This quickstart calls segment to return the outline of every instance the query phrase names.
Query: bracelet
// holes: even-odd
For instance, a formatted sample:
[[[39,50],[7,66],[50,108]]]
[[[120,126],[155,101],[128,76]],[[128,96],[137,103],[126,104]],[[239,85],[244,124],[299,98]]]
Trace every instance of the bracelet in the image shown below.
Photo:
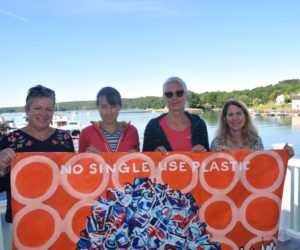
[[[8,168],[4,170],[0,170],[0,177],[3,177],[7,175],[9,171],[9,168]]]

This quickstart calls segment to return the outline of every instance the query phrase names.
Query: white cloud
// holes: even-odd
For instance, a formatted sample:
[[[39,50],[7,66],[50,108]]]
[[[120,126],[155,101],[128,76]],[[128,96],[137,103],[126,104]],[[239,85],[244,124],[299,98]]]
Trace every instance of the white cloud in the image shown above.
[[[21,16],[19,16],[11,12],[5,10],[1,10],[0,8],[0,14],[2,14],[13,18],[19,20],[23,22],[29,22],[29,20]]]

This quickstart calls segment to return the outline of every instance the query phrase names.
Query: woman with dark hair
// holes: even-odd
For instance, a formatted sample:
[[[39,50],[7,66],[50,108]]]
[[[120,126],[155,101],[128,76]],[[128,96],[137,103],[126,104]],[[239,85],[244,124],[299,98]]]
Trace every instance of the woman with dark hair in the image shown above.
[[[117,120],[122,104],[120,93],[115,89],[111,87],[104,87],[97,93],[96,104],[102,121],[94,122],[92,120],[91,125],[82,130],[79,139],[79,152],[90,152],[94,153],[105,152],[130,152],[139,151],[139,141],[137,129],[132,125],[124,121],[118,122]]]
[[[29,89],[26,100],[25,112],[26,112],[28,123],[25,127],[16,130],[1,138],[0,143],[0,192],[5,191],[7,192],[7,205],[6,222],[12,222],[11,206],[10,173],[10,163],[15,157],[15,152],[74,152],[73,142],[71,136],[65,131],[50,127],[55,107],[55,91],[40,85],[38,85]]]
[[[185,83],[180,77],[170,77],[163,83],[163,92],[164,100],[168,108],[168,113],[160,116],[149,121],[145,129],[144,138],[143,151],[157,151],[163,154],[167,153],[169,151],[181,151],[204,152],[209,151],[207,128],[205,122],[197,115],[191,114],[185,111],[185,105],[188,99],[187,92],[187,88]]]
[[[264,149],[262,141],[253,123],[247,107],[242,101],[235,99],[230,99],[225,102],[220,115],[219,126],[216,134],[216,138],[212,142],[210,148],[211,151],[237,151],[258,150],[262,150]],[[287,153],[288,153],[290,158],[293,157],[294,153],[293,148],[286,144],[284,148]]]

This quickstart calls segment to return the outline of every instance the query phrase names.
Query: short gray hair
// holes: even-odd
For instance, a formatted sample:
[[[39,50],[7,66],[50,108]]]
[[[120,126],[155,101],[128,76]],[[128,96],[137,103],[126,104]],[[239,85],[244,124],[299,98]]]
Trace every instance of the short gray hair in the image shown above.
[[[179,84],[180,84],[186,94],[187,92],[187,88],[185,83],[181,78],[174,76],[172,77],[170,77],[164,82],[163,87],[163,96],[164,94],[168,83],[169,83],[173,81],[175,81]]]
[[[48,97],[52,99],[54,105],[55,107],[55,92],[51,89],[48,88],[41,85],[37,85],[29,89],[27,94],[26,101],[26,107],[29,108],[30,108],[31,103],[33,99],[33,98],[40,97]]]

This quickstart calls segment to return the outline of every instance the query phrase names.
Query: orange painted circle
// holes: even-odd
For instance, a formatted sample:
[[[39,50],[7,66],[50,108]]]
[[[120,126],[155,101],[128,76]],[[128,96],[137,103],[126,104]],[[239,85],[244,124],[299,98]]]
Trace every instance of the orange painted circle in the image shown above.
[[[246,166],[250,169],[246,171],[246,179],[248,180],[249,184],[258,189],[264,189],[272,186],[279,176],[279,169],[277,161],[272,157],[268,155],[261,155],[251,159],[251,160],[249,165]]]
[[[226,228],[230,223],[232,219],[232,212],[231,208],[229,204],[223,201],[216,201],[211,204],[206,208],[205,215],[205,220],[207,224],[215,229],[219,229],[220,230]]]
[[[16,182],[15,184],[18,191],[23,197],[30,198],[37,198],[45,194],[48,190],[51,185],[53,177],[52,169],[45,163],[37,162],[39,163],[31,163],[27,165],[17,174],[16,178]]]
[[[246,209],[246,219],[249,224],[249,225],[258,230],[264,231],[268,231],[271,230],[277,225],[280,211],[278,206],[276,202],[273,200],[266,197],[261,197],[259,198],[253,199],[248,205]]]
[[[17,232],[18,238],[21,243],[26,246],[31,247],[35,247],[40,246],[46,243],[52,236],[54,232],[55,227],[55,223],[53,218],[51,214],[44,210],[38,209],[37,210],[33,210],[23,216],[18,225]]]
[[[160,167],[163,169],[166,169],[161,171],[161,176],[163,183],[169,184],[169,188],[176,190],[181,190],[185,188],[191,184],[192,180],[192,175],[193,175],[191,167],[187,163],[181,166],[180,167],[181,160],[172,160]],[[175,167],[177,171],[172,171]],[[178,170],[182,169],[179,172]]]
[[[211,161],[206,165],[205,169],[201,169],[201,171],[209,171],[204,173],[204,177],[208,185],[213,188],[218,189],[224,189],[228,187],[232,182],[234,177],[234,171],[232,171],[232,164],[227,160],[222,158],[218,158]]]
[[[221,243],[221,249],[224,250],[233,250],[233,248],[225,243]]]
[[[151,170],[149,164],[143,160],[139,159],[134,159],[123,162],[127,165],[123,165],[117,168],[122,171],[119,171],[118,176],[119,182],[122,187],[126,182],[133,183],[134,183],[134,179],[140,177],[150,177],[151,173]]]
[[[94,163],[96,162],[92,159],[85,158],[80,160],[79,160],[71,166],[71,167],[72,174],[68,175],[68,181],[71,187],[75,190],[81,193],[91,193],[95,191],[100,185],[102,181],[103,177],[103,175],[101,171],[105,170],[105,166],[98,164],[100,163]],[[65,166],[69,169],[70,166]]]
[[[89,216],[92,214],[91,210],[91,206],[86,206],[79,208],[75,213],[73,217],[72,224],[72,228],[75,234],[79,237],[80,237],[80,233],[84,228],[85,230],[86,226],[87,216]]]

